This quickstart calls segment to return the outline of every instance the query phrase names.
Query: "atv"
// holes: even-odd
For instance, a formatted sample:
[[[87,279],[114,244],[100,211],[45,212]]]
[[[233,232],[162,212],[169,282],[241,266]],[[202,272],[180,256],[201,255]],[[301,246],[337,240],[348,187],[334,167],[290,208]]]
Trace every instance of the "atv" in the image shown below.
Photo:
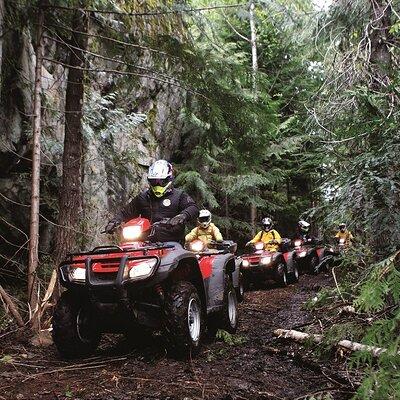
[[[196,253],[198,258],[201,265],[207,261],[210,257],[214,257],[216,254],[220,254],[231,253],[232,255],[236,252],[237,248],[237,244],[232,241],[228,240],[218,241],[210,241],[207,245],[199,239],[197,239],[187,244],[187,249]],[[239,303],[244,300],[244,287],[243,276],[240,271],[241,259],[239,258],[235,258],[235,263],[236,265],[234,274],[234,281],[239,283],[236,287],[236,298]]]
[[[322,269],[326,269],[330,262],[331,258],[330,249],[326,248],[320,244],[320,240],[314,239],[301,239],[299,238],[294,240],[294,259],[297,265],[300,272],[303,273],[316,274],[322,270]]]
[[[241,256],[242,261],[241,266],[241,272],[243,276],[245,287],[248,288],[251,283],[265,282],[267,280],[271,279],[284,287],[291,283],[297,282],[299,278],[299,274],[297,265],[294,261],[294,252],[289,249],[290,240],[285,239],[280,246],[280,251],[269,251],[264,249],[265,245],[263,242],[258,242],[252,245],[252,252]]]
[[[139,340],[147,330],[161,330],[172,353],[177,356],[186,356],[197,353],[206,330],[224,329],[229,332],[235,332],[238,324],[237,293],[239,272],[234,257],[229,248],[225,247],[211,255],[197,254],[184,248],[177,242],[156,242],[157,231],[161,225],[168,225],[168,221],[161,221],[151,225],[147,218],[134,218],[121,227],[121,241],[119,245],[99,246],[88,252],[70,254],[66,260],[61,263],[58,269],[60,282],[67,290],[63,292],[56,306],[52,320],[53,328],[53,340],[61,356],[65,358],[83,357],[92,354],[99,344],[102,333],[124,333],[131,341]]]

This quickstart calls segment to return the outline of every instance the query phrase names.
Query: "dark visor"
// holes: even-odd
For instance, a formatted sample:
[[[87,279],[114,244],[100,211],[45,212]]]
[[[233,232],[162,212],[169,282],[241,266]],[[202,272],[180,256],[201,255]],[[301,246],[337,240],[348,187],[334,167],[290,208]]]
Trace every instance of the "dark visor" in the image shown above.
[[[166,178],[162,179],[148,179],[149,184],[154,187],[155,186],[159,186],[163,187],[167,185],[170,180],[169,178]]]
[[[201,222],[207,222],[209,220],[209,216],[202,216],[204,217],[200,217],[197,219]]]

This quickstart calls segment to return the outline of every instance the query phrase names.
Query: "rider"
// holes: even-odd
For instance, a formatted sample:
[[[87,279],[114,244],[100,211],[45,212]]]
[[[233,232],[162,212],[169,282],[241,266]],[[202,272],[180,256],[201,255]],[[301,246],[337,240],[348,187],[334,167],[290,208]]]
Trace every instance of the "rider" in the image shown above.
[[[172,165],[165,160],[158,160],[149,167],[148,176],[149,189],[143,191],[134,198],[110,220],[105,229],[106,233],[111,233],[122,223],[139,216],[147,218],[153,223],[168,219],[168,225],[160,225],[157,230],[156,240],[162,242],[171,241],[175,241],[179,242],[183,241],[184,235],[185,224],[198,216],[198,207],[189,195],[179,189],[173,188],[173,182],[174,178]]]
[[[313,242],[314,238],[311,236],[309,232],[310,228],[310,223],[304,220],[299,220],[301,221],[298,221],[296,234],[294,240],[299,239],[303,241],[304,242]]]
[[[266,217],[262,219],[262,224],[263,230],[257,233],[255,237],[245,245],[247,246],[259,242],[264,242],[264,248],[269,251],[273,251],[274,252],[278,250],[279,246],[282,241],[280,234],[276,230],[272,229],[273,227],[273,222],[271,218]]]
[[[201,240],[205,245],[209,244],[212,240],[217,241],[222,241],[223,239],[222,235],[220,231],[216,225],[211,222],[212,215],[210,211],[206,209],[202,209],[204,210],[200,210],[199,215],[197,222],[198,222],[197,226],[188,234],[187,234],[185,238],[185,242],[191,242],[197,239]]]
[[[338,227],[339,227],[339,231],[336,233],[335,238],[339,241],[340,239],[344,239],[345,241],[345,245],[350,245],[354,238],[352,234],[347,228],[345,223],[341,223]]]

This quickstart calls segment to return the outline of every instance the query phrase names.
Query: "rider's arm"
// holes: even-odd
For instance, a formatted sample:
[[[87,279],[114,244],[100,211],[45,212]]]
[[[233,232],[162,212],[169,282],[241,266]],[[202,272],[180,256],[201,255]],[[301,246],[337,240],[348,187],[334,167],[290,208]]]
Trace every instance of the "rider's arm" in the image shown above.
[[[339,238],[340,236],[340,232],[337,232],[335,236],[335,238]]]
[[[182,192],[179,203],[180,213],[181,214],[185,215],[186,219],[186,222],[197,218],[199,213],[199,209],[194,201],[189,195],[184,192]]]
[[[282,241],[282,239],[279,233],[279,231],[278,233],[275,229],[274,231],[274,236],[276,241],[280,244]]]
[[[351,241],[355,240],[354,239],[354,237],[350,231],[348,233],[348,239]]]
[[[251,243],[255,243],[260,241],[261,240],[262,232],[261,230],[260,232],[258,232],[254,238],[249,242]]]
[[[190,242],[198,238],[198,229],[196,226],[192,231],[185,236],[185,242]]]
[[[142,202],[143,192],[142,192],[134,198],[124,207],[115,215],[111,221],[114,221],[125,222],[137,216],[141,213],[141,209],[140,205]]]
[[[223,238],[221,233],[218,227],[214,225],[213,228],[213,236],[215,241],[223,241]]]

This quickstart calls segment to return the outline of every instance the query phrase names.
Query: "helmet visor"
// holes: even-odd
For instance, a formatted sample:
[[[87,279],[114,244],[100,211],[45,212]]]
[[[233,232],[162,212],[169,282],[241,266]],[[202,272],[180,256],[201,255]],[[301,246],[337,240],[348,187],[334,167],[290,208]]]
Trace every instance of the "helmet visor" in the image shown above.
[[[209,220],[211,219],[210,216],[201,216],[203,217],[199,217],[198,220],[200,223],[211,221]]]
[[[151,187],[157,187],[155,186],[164,187],[171,181],[171,178],[169,177],[163,179],[157,178],[148,179],[148,181]]]

